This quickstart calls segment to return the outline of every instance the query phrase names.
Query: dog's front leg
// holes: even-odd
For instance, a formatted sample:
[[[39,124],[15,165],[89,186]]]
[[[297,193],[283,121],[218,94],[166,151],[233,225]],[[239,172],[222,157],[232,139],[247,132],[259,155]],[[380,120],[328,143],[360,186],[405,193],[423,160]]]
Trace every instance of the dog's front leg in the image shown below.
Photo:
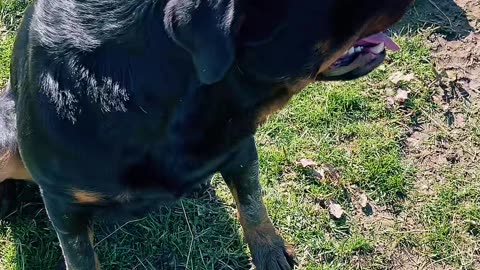
[[[258,158],[255,145],[255,141],[252,137],[241,149],[233,158],[226,168],[221,171],[223,177],[230,189],[235,199],[238,211],[238,216],[244,232],[244,236],[252,255],[253,262],[258,270],[289,270],[294,268],[295,262],[295,253],[292,247],[287,245],[279,233],[274,227],[267,213],[267,211],[262,199],[262,195],[259,178]]]
[[[65,262],[60,262],[59,269],[65,268],[69,270],[85,270],[100,269],[100,267],[93,248],[93,235],[89,227],[91,215],[87,206],[78,205],[65,203],[65,201],[55,199],[48,196],[48,193],[42,192],[48,215],[53,225],[59,239]]]

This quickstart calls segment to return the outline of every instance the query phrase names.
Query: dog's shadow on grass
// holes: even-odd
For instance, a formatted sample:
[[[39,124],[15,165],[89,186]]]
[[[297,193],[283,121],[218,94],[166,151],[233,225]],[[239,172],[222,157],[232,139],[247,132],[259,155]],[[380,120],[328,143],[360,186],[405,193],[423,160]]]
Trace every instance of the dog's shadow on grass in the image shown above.
[[[171,207],[159,207],[159,210],[141,218],[118,224],[99,222],[94,225],[95,237],[95,249],[102,264],[102,269],[156,269],[160,270],[207,269],[251,269],[249,256],[240,234],[240,227],[233,216],[233,206],[225,204],[217,195],[214,189],[211,188],[194,198],[186,198]],[[0,236],[7,239],[3,256],[0,267],[19,269],[54,269],[61,258],[61,251],[54,231],[49,221],[39,195],[38,188],[33,185],[19,184],[19,203],[14,213],[0,223]]]
[[[466,12],[452,0],[417,0],[409,11],[399,24],[393,30],[398,33],[402,34],[406,31],[416,32],[416,30],[425,28],[434,27],[436,28],[435,32],[443,35],[448,41],[461,39],[465,37],[475,30],[471,26]]]

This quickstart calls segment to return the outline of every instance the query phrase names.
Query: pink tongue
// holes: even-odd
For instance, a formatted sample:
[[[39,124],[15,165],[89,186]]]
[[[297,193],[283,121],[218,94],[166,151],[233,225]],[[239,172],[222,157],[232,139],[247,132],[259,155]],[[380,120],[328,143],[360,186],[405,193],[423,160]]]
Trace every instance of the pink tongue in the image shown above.
[[[399,51],[400,47],[389,37],[385,34],[383,33],[379,33],[367,37],[363,39],[362,39],[358,42],[356,42],[360,45],[370,44],[375,45],[379,44],[383,42],[384,43],[386,48],[393,51]]]

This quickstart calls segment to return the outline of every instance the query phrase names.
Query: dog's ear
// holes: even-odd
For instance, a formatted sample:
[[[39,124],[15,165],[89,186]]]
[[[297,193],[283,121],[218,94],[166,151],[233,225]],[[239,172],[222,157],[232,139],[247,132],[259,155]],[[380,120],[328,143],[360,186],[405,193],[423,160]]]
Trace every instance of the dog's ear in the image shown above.
[[[232,26],[234,18],[234,0],[170,0],[167,4],[165,8],[164,24],[167,32],[174,40],[178,44],[190,53],[197,73],[200,81],[206,84],[211,84],[221,80],[234,61],[235,53],[234,40],[232,30]]]
[[[263,44],[269,42],[274,37],[275,33],[285,25],[288,14],[288,0],[249,0],[245,5],[245,16],[243,19],[239,35],[239,39],[240,43],[249,46],[254,46]]]

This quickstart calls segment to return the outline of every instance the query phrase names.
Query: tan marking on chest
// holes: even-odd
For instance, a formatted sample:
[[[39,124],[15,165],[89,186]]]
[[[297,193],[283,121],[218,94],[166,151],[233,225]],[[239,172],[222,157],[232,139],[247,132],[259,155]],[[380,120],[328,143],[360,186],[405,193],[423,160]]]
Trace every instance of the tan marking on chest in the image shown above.
[[[99,203],[105,200],[105,197],[101,194],[97,192],[94,192],[82,190],[73,190],[72,194],[74,199],[77,203],[86,204],[92,204]]]
[[[306,80],[301,80],[295,83],[284,86],[287,90],[285,94],[274,100],[260,109],[259,113],[257,115],[257,122],[256,120],[257,125],[261,125],[268,120],[269,116],[283,108],[288,102],[292,97],[292,96],[296,94],[306,87],[306,86],[313,81],[305,79]]]
[[[29,181],[33,181],[31,176],[25,167],[17,151],[8,151],[5,153],[0,155],[0,182],[1,182],[7,179],[24,180]]]

